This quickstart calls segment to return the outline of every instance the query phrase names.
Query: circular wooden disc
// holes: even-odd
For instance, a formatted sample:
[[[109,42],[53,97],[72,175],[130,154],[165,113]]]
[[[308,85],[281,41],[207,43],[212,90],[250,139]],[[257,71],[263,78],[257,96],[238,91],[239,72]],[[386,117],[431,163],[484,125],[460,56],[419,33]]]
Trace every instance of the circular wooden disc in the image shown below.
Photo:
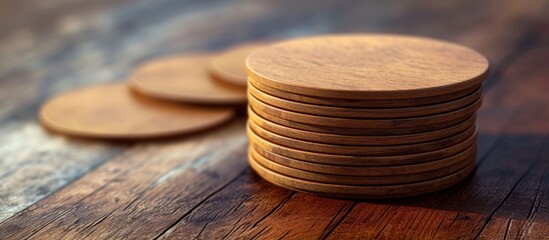
[[[422,163],[437,160],[451,156],[463,151],[472,145],[476,143],[476,131],[475,134],[462,142],[449,147],[429,152],[413,154],[389,156],[365,156],[339,155],[320,153],[310,152],[291,148],[279,145],[268,141],[254,134],[248,134],[251,146],[255,148],[260,153],[264,155],[262,151],[269,151],[285,157],[316,163],[336,165],[355,166],[388,166],[414,164]]]
[[[237,86],[243,87],[247,87],[247,74],[245,68],[245,61],[248,55],[255,50],[261,47],[264,47],[268,45],[266,42],[262,42],[258,43],[248,43],[236,46],[229,49],[216,56],[212,57],[208,65],[208,70],[211,75],[218,79]]]
[[[429,142],[420,143],[405,145],[370,146],[360,146],[338,145],[325,144],[309,142],[285,137],[265,130],[249,121],[248,124],[248,134],[254,134],[266,140],[276,144],[288,147],[305,151],[320,153],[344,155],[369,156],[388,156],[412,154],[427,152],[449,147],[463,141],[472,135],[476,130],[475,125],[470,126],[467,130],[447,138]]]
[[[404,175],[415,174],[432,171],[448,167],[463,161],[470,156],[476,154],[476,145],[472,145],[463,151],[448,157],[424,163],[393,166],[349,166],[322,164],[309,162],[285,157],[265,150],[259,151],[252,147],[250,148],[250,152],[258,159],[257,155],[276,163],[282,165],[293,168],[317,173],[338,175],[371,177],[376,176],[385,176]]]
[[[273,106],[290,111],[306,114],[331,117],[352,118],[400,118],[426,116],[449,112],[468,106],[476,102],[481,96],[481,88],[478,89],[470,95],[448,102],[436,104],[413,107],[399,108],[350,108],[334,107],[310,104],[291,101],[276,97],[270,95],[262,92],[251,85],[248,88],[249,93],[262,102],[266,103]]]
[[[453,111],[434,115],[408,118],[380,119],[369,119],[341,118],[329,117],[298,113],[275,107],[260,101],[250,94],[248,94],[249,100],[249,104],[253,110],[261,116],[268,115],[287,120],[307,124],[343,128],[364,128],[368,129],[379,128],[389,129],[402,128],[409,128],[433,125],[467,117],[473,115],[480,107],[483,99],[479,99],[472,104],[460,109]]]
[[[431,180],[405,184],[393,185],[371,186],[344,185],[315,182],[286,176],[275,172],[266,168],[250,158],[249,162],[252,168],[264,179],[276,185],[298,191],[323,195],[331,197],[352,198],[391,198],[412,196],[440,190],[456,184],[460,182],[470,175],[475,170],[475,163],[471,164],[455,173],[439,178]]]
[[[325,106],[356,108],[395,108],[419,106],[442,103],[455,100],[471,94],[477,90],[480,86],[476,86],[463,90],[442,95],[430,97],[405,99],[391,100],[358,100],[346,99],[326,98],[297,94],[273,88],[255,81],[249,77],[248,79],[249,83],[259,90],[269,95],[292,101]]]
[[[39,114],[40,121],[45,127],[59,133],[84,137],[112,139],[139,139],[171,136],[195,132],[216,126],[230,119],[234,114],[234,110],[227,108],[207,108],[163,102],[145,97],[130,91],[125,83],[97,85],[73,91],[56,96],[43,105]]]
[[[257,154],[249,153],[249,161],[254,161],[257,163],[270,170],[286,176],[316,182],[333,184],[352,185],[387,185],[404,184],[431,180],[449,175],[458,171],[474,163],[476,155],[470,155],[455,164],[432,171],[428,171],[420,173],[400,175],[380,176],[372,176],[368,177],[364,176],[354,176],[340,175],[326,174],[311,172],[285,166],[269,160]],[[363,171],[360,169],[356,169],[356,171]]]
[[[469,127],[475,123],[476,116],[471,116],[466,120],[457,124],[444,129],[421,133],[403,135],[381,136],[361,136],[334,134],[319,133],[290,128],[267,120],[259,116],[252,111],[248,111],[248,119],[255,124],[271,132],[284,136],[305,141],[328,144],[347,145],[394,145],[409,144],[432,141],[434,140],[446,138],[464,131]]]
[[[251,112],[263,118],[291,129],[297,129],[312,132],[341,135],[364,136],[397,136],[401,135],[422,133],[445,129],[455,125],[468,119],[474,115],[474,114],[446,122],[418,127],[406,128],[390,128],[386,129],[380,128],[342,128],[302,123],[291,121],[267,114],[254,111],[250,106],[248,109],[249,117]]]
[[[470,48],[447,42],[433,39],[398,35],[335,35],[310,37],[287,41],[254,51],[247,59],[246,63],[249,77],[268,86],[290,92],[313,96],[348,99],[399,99],[416,98],[441,95],[480,85],[487,76],[489,63],[485,57]]]
[[[156,59],[146,63],[135,70],[130,81],[130,86],[137,91],[146,95],[156,98],[167,100],[201,104],[231,105],[244,104],[247,102],[245,89],[215,80],[209,76],[206,67],[208,62],[211,58],[211,54],[196,54],[192,55],[178,56]]]

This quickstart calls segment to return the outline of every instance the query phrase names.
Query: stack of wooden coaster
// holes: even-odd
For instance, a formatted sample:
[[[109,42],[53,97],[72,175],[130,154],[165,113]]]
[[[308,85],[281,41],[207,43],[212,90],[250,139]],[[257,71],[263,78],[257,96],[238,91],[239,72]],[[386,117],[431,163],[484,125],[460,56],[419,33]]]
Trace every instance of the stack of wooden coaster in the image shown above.
[[[249,113],[248,130],[250,141],[249,161],[253,169],[265,179],[277,185],[294,190],[334,197],[353,198],[386,198],[411,196],[443,189],[460,182],[474,171],[476,156],[476,138],[475,115],[481,104],[481,86],[487,75],[489,63],[482,55],[468,48],[447,42],[424,38],[390,35],[341,35],[313,37],[287,41],[254,51],[247,59]]]

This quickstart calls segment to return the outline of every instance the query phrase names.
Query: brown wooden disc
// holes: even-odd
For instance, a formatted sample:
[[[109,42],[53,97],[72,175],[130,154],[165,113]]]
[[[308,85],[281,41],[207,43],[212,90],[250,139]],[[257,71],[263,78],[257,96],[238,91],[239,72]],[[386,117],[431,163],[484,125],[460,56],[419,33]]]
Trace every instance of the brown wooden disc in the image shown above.
[[[285,157],[265,150],[259,151],[252,147],[250,148],[250,152],[257,158],[262,157],[278,164],[293,168],[311,172],[323,174],[340,175],[364,177],[384,176],[405,175],[434,171],[451,166],[463,161],[472,155],[476,155],[476,145],[472,145],[463,151],[451,156],[436,160],[423,163],[392,166],[349,166],[322,164],[309,162]]]
[[[257,163],[270,170],[289,177],[301,179],[309,181],[332,184],[353,185],[389,185],[404,184],[425,181],[435,179],[449,175],[458,171],[473,163],[475,160],[476,155],[470,155],[465,159],[452,165],[432,171],[428,171],[420,173],[400,175],[378,176],[372,176],[368,177],[364,176],[354,176],[340,175],[326,174],[311,172],[285,166],[269,160],[257,154],[250,153],[249,156],[250,161],[254,161]],[[360,169],[356,169],[356,171],[361,171]]]
[[[422,163],[437,160],[451,156],[463,151],[472,145],[476,143],[476,133],[464,141],[449,147],[428,152],[413,154],[389,156],[364,156],[342,155],[319,153],[304,151],[279,145],[268,141],[254,134],[249,133],[248,137],[250,141],[250,145],[256,149],[260,153],[264,155],[262,151],[269,151],[285,157],[316,163],[336,165],[355,166],[388,166],[414,164]]]
[[[392,145],[411,144],[436,140],[446,138],[464,131],[469,127],[475,123],[476,116],[471,116],[466,120],[450,127],[438,130],[420,133],[401,135],[377,136],[360,136],[336,134],[319,133],[310,131],[306,131],[287,127],[267,120],[259,116],[252,111],[248,111],[248,119],[255,124],[267,130],[280,135],[300,140],[319,143],[343,145]]]
[[[269,87],[253,80],[252,78],[248,78],[249,84],[254,86],[257,89],[272,96],[275,96],[284,99],[297,102],[319,105],[325,106],[355,108],[396,108],[429,105],[452,101],[466,96],[471,94],[481,87],[479,85],[463,90],[447,94],[429,97],[392,100],[358,100],[346,99],[326,98],[297,94]]]
[[[83,137],[114,139],[138,139],[164,137],[196,132],[210,128],[225,122],[234,116],[234,110],[230,108],[208,108],[158,101],[130,91],[125,83],[116,83],[93,86],[61,94],[51,99],[42,106],[39,114],[40,122],[47,128],[59,133]]]
[[[382,129],[384,128],[342,128],[302,123],[291,121],[267,114],[255,112],[250,106],[248,112],[250,117],[252,112],[256,115],[275,123],[293,129],[297,129],[312,132],[341,135],[364,136],[397,136],[401,135],[422,133],[445,129],[455,125],[468,119],[474,115],[471,115],[446,122],[418,127],[406,128]]]
[[[289,92],[313,96],[347,99],[407,99],[441,95],[458,91],[480,85],[487,77],[489,63],[485,57],[470,48],[447,42],[433,39],[398,35],[338,35],[309,37],[287,41],[257,50],[248,56],[246,63],[249,77],[260,83]]]
[[[428,116],[405,118],[383,119],[369,119],[341,118],[329,117],[298,113],[275,107],[260,101],[249,93],[248,95],[250,107],[257,113],[262,116],[267,115],[271,115],[278,118],[300,123],[341,128],[364,128],[368,129],[381,128],[387,129],[406,128],[411,128],[415,127],[428,126],[464,118],[473,115],[480,107],[483,99],[479,99],[472,104],[460,109],[449,112]]]
[[[331,197],[352,198],[389,198],[404,197],[418,195],[443,189],[454,185],[460,182],[469,176],[475,170],[475,163],[471,164],[455,173],[439,178],[431,180],[405,184],[392,185],[372,186],[345,185],[324,183],[309,181],[280,174],[266,168],[250,158],[249,162],[252,168],[257,173],[266,180],[276,185],[298,191],[323,195]]]
[[[218,79],[237,86],[243,87],[247,87],[247,74],[245,68],[245,61],[248,55],[255,50],[261,47],[269,46],[267,42],[260,42],[258,43],[247,43],[230,48],[226,50],[218,55],[212,57],[208,65],[208,72],[213,76]]]
[[[476,102],[481,96],[481,88],[478,89],[473,93],[464,97],[448,102],[430,105],[426,105],[413,107],[397,108],[350,108],[334,107],[310,104],[291,101],[276,97],[270,95],[262,92],[251,85],[248,88],[249,93],[259,100],[272,106],[290,111],[307,114],[314,115],[331,117],[350,118],[372,118],[376,119],[389,118],[401,118],[426,116],[449,112],[468,106]]]
[[[156,59],[139,66],[134,72],[130,81],[130,86],[137,91],[143,94],[156,98],[173,101],[202,104],[229,105],[245,104],[247,102],[245,89],[211,78],[207,71],[207,63],[211,58],[211,54],[192,54],[194,55],[176,56]]]
[[[467,130],[447,138],[429,142],[420,143],[405,145],[370,146],[361,146],[335,145],[309,142],[285,137],[265,130],[249,121],[248,128],[249,134],[254,134],[266,140],[276,144],[288,147],[305,151],[320,153],[344,155],[367,156],[388,156],[412,154],[427,152],[449,147],[463,141],[472,135],[476,130],[475,125],[470,126]]]

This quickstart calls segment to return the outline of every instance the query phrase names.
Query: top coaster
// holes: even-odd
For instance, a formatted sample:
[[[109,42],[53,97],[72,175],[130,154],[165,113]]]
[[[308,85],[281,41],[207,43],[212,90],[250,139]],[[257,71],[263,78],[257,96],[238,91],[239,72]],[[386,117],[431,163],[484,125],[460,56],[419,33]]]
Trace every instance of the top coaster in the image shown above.
[[[171,57],[151,61],[137,68],[130,81],[130,86],[137,91],[146,95],[156,98],[167,100],[178,101],[190,103],[224,105],[237,105],[246,103],[246,90],[223,82],[214,80],[209,75],[207,71],[207,64],[212,56],[208,54],[197,54],[192,55]]]
[[[56,96],[43,105],[39,113],[40,121],[46,128],[64,134],[83,137],[111,139],[145,139],[171,136],[192,133],[216,126],[232,118],[234,110],[230,108],[210,108],[171,103],[149,98],[130,91],[124,82],[112,84],[98,85],[73,91]]]
[[[255,81],[270,87],[294,93],[312,96],[334,98],[364,100],[397,99],[417,98],[441,95],[479,86],[487,76],[489,63],[483,56],[472,49],[448,42],[425,38],[393,35],[335,35],[304,38],[284,42],[254,51],[247,59],[246,64],[249,77]]]
[[[229,49],[219,55],[216,56],[211,59],[208,65],[208,70],[211,75],[221,80],[231,84],[243,87],[247,87],[247,76],[245,68],[245,61],[247,56],[252,52],[257,49],[261,47],[267,46],[267,42],[261,43],[249,43],[237,46]]]

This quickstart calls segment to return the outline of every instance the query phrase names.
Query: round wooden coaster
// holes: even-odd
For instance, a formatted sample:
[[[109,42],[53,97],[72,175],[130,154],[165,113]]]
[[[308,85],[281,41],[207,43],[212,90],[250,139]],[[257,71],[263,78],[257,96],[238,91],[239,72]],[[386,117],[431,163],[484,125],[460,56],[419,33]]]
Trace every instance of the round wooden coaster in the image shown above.
[[[130,91],[125,83],[115,83],[93,86],[73,91],[56,96],[43,105],[39,114],[40,122],[47,128],[63,134],[85,137],[112,139],[138,139],[164,137],[196,132],[216,126],[234,117],[234,110],[229,108],[207,108],[170,103],[148,98]]]
[[[250,149],[251,154],[257,158],[259,156],[268,160],[284,166],[311,172],[323,174],[340,175],[365,177],[382,176],[407,175],[433,171],[451,166],[463,161],[472,155],[476,155],[476,145],[472,145],[463,151],[451,156],[428,162],[416,164],[412,164],[393,166],[349,166],[322,164],[309,162],[285,157],[265,150],[264,149],[259,151],[252,147]]]
[[[305,114],[290,111],[275,107],[260,101],[250,94],[248,94],[249,104],[253,110],[261,116],[268,115],[287,120],[300,123],[341,128],[365,128],[369,129],[378,128],[391,129],[393,130],[397,128],[409,128],[433,125],[467,117],[473,115],[480,107],[483,99],[479,99],[472,104],[460,109],[453,111],[434,115],[408,118],[380,119],[367,119],[341,118],[329,117]]]
[[[459,183],[471,174],[475,168],[475,163],[472,164],[452,174],[439,178],[431,180],[405,184],[393,185],[371,186],[344,185],[315,182],[286,176],[275,172],[266,168],[250,158],[249,162],[252,168],[264,179],[276,185],[298,191],[323,195],[331,197],[352,198],[389,198],[404,197],[418,195],[443,189]]]
[[[388,166],[414,164],[422,163],[442,159],[456,154],[466,149],[472,145],[476,144],[476,133],[464,141],[450,147],[428,152],[404,155],[386,156],[366,156],[338,155],[310,152],[282,146],[268,141],[252,133],[248,135],[250,141],[250,145],[263,155],[262,151],[269,151],[285,157],[301,160],[314,163],[351,166]]]
[[[352,185],[389,185],[402,184],[426,181],[446,176],[456,172],[475,162],[475,155],[470,155],[465,159],[452,165],[432,171],[428,171],[415,174],[380,176],[354,176],[340,175],[326,174],[311,172],[285,166],[269,160],[257,154],[249,153],[249,161],[253,161],[274,172],[291,177],[316,182],[333,184]],[[361,171],[360,169],[356,169],[356,171]]]
[[[229,49],[216,56],[212,57],[208,65],[208,70],[211,75],[221,80],[231,84],[243,87],[247,87],[247,74],[245,68],[245,61],[248,55],[255,50],[259,49],[257,48],[268,46],[268,42],[261,42],[259,43],[248,43],[241,45],[236,46]]]
[[[291,138],[312,142],[328,144],[347,145],[396,145],[411,144],[436,140],[452,136],[464,131],[475,123],[476,116],[471,116],[466,120],[457,124],[444,129],[421,133],[403,135],[381,136],[359,136],[335,134],[330,134],[313,132],[290,128],[267,120],[259,116],[252,111],[248,111],[248,116],[250,121],[264,129],[277,134]]]
[[[290,92],[313,96],[348,99],[398,99],[417,98],[447,94],[480,85],[487,76],[489,63],[485,57],[470,48],[447,42],[433,39],[398,35],[332,35],[301,38],[280,43],[254,51],[247,59],[246,63],[249,77],[256,81],[274,88]]]
[[[251,78],[248,79],[249,84],[254,86],[257,89],[267,94],[291,101],[325,106],[355,108],[397,108],[430,105],[452,101],[466,96],[471,94],[480,88],[481,85],[472,87],[464,90],[431,97],[405,99],[391,100],[358,100],[346,99],[326,98],[297,94],[273,88],[255,81]]]
[[[370,146],[360,146],[338,145],[325,144],[309,142],[285,137],[265,130],[250,121],[248,123],[248,130],[249,134],[254,134],[266,140],[276,144],[305,151],[320,153],[344,155],[367,156],[388,156],[412,154],[427,152],[449,147],[463,141],[472,135],[476,130],[475,125],[470,126],[467,130],[447,138],[429,142],[420,143],[405,145]]]
[[[156,98],[167,100],[201,104],[229,105],[246,104],[246,90],[224,82],[212,79],[209,75],[206,69],[207,63],[211,58],[211,54],[193,54],[195,55],[177,56],[158,59],[146,63],[135,70],[130,81],[130,86],[137,91],[146,95]]]
[[[481,96],[481,88],[477,89],[473,94],[448,102],[430,105],[402,108],[350,108],[334,107],[309,104],[291,101],[276,97],[270,95],[262,92],[251,85],[248,88],[249,93],[262,102],[286,110],[301,113],[321,116],[347,118],[400,118],[426,116],[449,112],[468,106],[476,102]]]
[[[442,130],[462,122],[473,116],[474,114],[446,122],[418,127],[385,129],[381,128],[344,128],[316,125],[296,122],[259,112],[254,111],[250,106],[248,109],[249,117],[252,113],[270,121],[289,128],[313,132],[337,135],[366,136],[397,136],[411,134],[424,133],[438,130]]]

